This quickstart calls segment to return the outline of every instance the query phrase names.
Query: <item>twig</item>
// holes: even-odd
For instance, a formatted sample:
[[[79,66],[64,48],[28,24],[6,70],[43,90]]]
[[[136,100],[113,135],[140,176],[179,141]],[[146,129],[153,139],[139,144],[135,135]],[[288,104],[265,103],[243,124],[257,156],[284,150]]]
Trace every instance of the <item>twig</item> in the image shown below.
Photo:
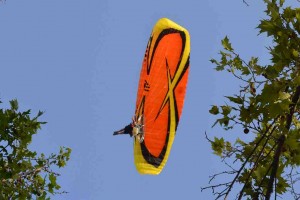
[[[211,183],[211,181],[212,181],[218,176],[224,174],[233,174],[236,172],[234,171],[225,171],[223,172],[222,172],[215,174],[211,176],[210,175],[210,179],[209,183]]]
[[[214,142],[208,138],[206,131],[205,132],[205,136],[207,140],[211,143]]]
[[[245,6],[249,6],[249,5],[245,0],[243,0],[243,3],[247,5]],[[300,0],[298,0],[298,1],[299,1]]]
[[[297,180],[298,179],[294,180],[293,177],[293,176],[298,175],[300,174],[297,172],[295,173],[297,174],[293,174],[294,167],[292,167],[289,174],[287,174],[287,176],[290,180],[290,184],[291,188],[290,192],[293,194],[295,200],[299,200],[300,198],[300,194],[298,193],[296,193],[294,186],[294,185]]]
[[[210,186],[209,186],[202,188],[201,187],[201,192],[206,189],[210,189],[208,188],[212,189],[213,193],[213,194],[217,194],[218,195],[216,199],[218,199],[226,194],[223,192],[225,192],[227,188],[230,183],[231,182],[226,182],[228,183],[223,183]],[[216,188],[220,187],[222,186],[226,186],[226,188],[220,192],[216,192],[215,189]]]

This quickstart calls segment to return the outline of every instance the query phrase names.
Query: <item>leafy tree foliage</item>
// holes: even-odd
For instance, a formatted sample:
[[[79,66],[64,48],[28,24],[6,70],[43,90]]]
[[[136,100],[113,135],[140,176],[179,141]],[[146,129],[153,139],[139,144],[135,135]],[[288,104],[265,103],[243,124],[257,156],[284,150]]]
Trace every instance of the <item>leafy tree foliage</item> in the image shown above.
[[[220,51],[220,58],[211,60],[217,71],[226,71],[230,73],[241,82],[240,89],[237,93],[231,96],[226,96],[227,103],[221,106],[213,105],[209,112],[213,115],[219,116],[213,126],[219,125],[226,131],[240,127],[244,128],[244,133],[253,135],[253,140],[249,141],[239,138],[232,142],[226,141],[223,137],[211,139],[207,136],[215,154],[221,157],[222,161],[228,166],[229,170],[211,176],[210,185],[202,189],[211,188],[217,199],[222,198],[227,199],[234,186],[241,186],[240,190],[235,199],[265,199],[276,198],[289,191],[295,199],[300,199],[300,192],[296,191],[295,184],[300,178],[300,105],[299,101],[300,89],[300,8],[293,8],[285,5],[285,0],[265,0],[267,18],[261,20],[257,28],[260,34],[265,34],[272,39],[273,43],[268,49],[271,57],[269,65],[260,65],[258,57],[253,57],[248,61],[242,58],[233,48],[227,36],[222,40],[223,50]],[[228,182],[211,184],[223,175],[233,176]]]
[[[10,103],[10,109],[0,109],[0,199],[50,199],[50,195],[64,192],[60,190],[60,186],[56,181],[59,174],[53,171],[53,168],[57,168],[64,167],[69,159],[71,151],[70,148],[61,147],[59,153],[46,156],[43,154],[38,155],[37,152],[28,149],[28,145],[31,143],[32,137],[45,122],[38,121],[38,118],[44,113],[40,112],[34,117],[31,117],[30,110],[23,112],[18,111],[18,104],[17,100],[12,100]]]

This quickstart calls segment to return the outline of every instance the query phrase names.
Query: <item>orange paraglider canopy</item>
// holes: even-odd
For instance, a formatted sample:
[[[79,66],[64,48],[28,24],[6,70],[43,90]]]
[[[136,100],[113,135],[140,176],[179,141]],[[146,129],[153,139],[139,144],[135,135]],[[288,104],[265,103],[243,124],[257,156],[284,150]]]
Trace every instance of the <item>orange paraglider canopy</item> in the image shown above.
[[[189,69],[190,41],[189,35],[187,30],[168,19],[162,17],[154,27],[146,49],[140,76],[136,103],[135,120],[139,119],[142,126],[139,130],[143,136],[143,141],[134,137],[134,152],[135,164],[138,171],[143,174],[159,174],[164,166],[168,158],[175,135],[177,126],[182,112]]]

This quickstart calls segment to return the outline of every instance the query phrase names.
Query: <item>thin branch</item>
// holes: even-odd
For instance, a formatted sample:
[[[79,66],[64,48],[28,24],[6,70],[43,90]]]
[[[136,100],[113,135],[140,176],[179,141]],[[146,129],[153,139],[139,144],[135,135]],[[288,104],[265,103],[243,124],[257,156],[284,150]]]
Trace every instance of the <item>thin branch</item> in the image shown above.
[[[6,148],[10,145],[8,143],[5,147],[1,147],[2,149],[1,148],[0,153],[5,150],[7,152]]]
[[[269,173],[272,167],[272,165],[270,165],[268,169],[263,177],[263,178],[258,186],[256,190],[258,193],[258,191],[262,186],[263,183],[267,177],[267,176]],[[270,149],[269,153],[264,157],[268,157],[269,155],[274,149],[277,145],[276,144]]]
[[[299,173],[297,172],[294,174],[293,175],[294,167],[292,167],[289,174],[287,174],[287,178],[289,178],[290,184],[291,189],[290,190],[291,194],[293,195],[295,200],[299,200],[300,198],[300,194],[295,191],[294,185],[299,179],[299,178],[295,180],[294,179],[293,177],[297,175],[299,175]]]
[[[215,188],[217,188],[221,186],[227,186],[231,183],[229,182],[225,183],[223,183],[210,186],[205,187],[201,187],[201,192],[204,190],[208,189],[212,189],[213,193],[215,194],[219,194],[219,195],[223,193],[224,192],[226,191],[224,190],[220,192],[215,192]],[[217,198],[219,198],[218,196]]]
[[[252,80],[253,78],[254,82],[257,82],[255,78],[255,75],[252,69],[249,65],[244,59],[240,58],[239,54],[235,53],[237,52],[232,51],[232,53],[242,61],[247,67],[250,71],[252,76]]]
[[[248,128],[256,131],[259,132],[260,130],[252,121],[252,124],[253,126],[248,125],[244,125],[246,124],[242,122],[234,119],[235,118],[230,118],[230,120],[234,122],[236,124],[238,124]]]
[[[247,163],[248,163],[249,159],[251,158],[253,154],[256,150],[258,148],[259,144],[263,139],[265,136],[266,135],[262,135],[260,139],[255,146],[248,157],[246,159],[238,171],[235,177],[231,183],[226,193],[225,199],[227,198],[234,184],[242,171]]]
[[[225,199],[226,199],[230,192],[232,188],[238,177],[244,168],[246,164],[247,164],[249,160],[252,156],[253,154],[256,150],[260,143],[264,138],[270,129],[274,124],[277,121],[278,117],[278,115],[273,121],[266,129],[266,131],[262,134],[261,138],[257,141],[255,146],[252,150],[250,154],[246,159],[239,170],[238,170],[236,175],[228,189],[226,193]]]
[[[256,75],[252,67],[243,59],[234,51],[231,51],[234,55],[240,59],[245,66],[247,66],[247,67],[251,73],[251,76],[254,82],[260,85],[266,83],[267,79],[266,81],[260,81],[256,80],[257,73]],[[246,82],[250,82],[247,80],[243,79],[243,78],[238,76],[234,74],[235,76],[241,80],[245,81]],[[244,2],[246,3],[245,0]],[[248,3],[247,5],[249,6]]]
[[[206,131],[205,132],[205,136],[207,140],[211,143],[214,142],[208,138]]]
[[[226,171],[215,174],[211,176],[210,175],[210,179],[209,183],[210,183],[218,176],[224,174],[234,174],[235,173],[234,169],[233,171]]]
[[[247,184],[251,176],[254,171],[255,168],[256,170],[257,164],[258,164],[266,146],[268,143],[269,139],[270,139],[272,134],[274,131],[276,126],[274,126],[267,138],[264,144],[263,145],[262,149],[261,149],[255,162],[247,178],[247,180],[246,180],[242,189],[240,192],[239,198],[238,199],[240,200],[242,197]]]
[[[245,0],[243,0],[243,3],[247,5],[245,6],[249,6],[249,5]],[[300,0],[298,0],[298,1],[299,1]]]

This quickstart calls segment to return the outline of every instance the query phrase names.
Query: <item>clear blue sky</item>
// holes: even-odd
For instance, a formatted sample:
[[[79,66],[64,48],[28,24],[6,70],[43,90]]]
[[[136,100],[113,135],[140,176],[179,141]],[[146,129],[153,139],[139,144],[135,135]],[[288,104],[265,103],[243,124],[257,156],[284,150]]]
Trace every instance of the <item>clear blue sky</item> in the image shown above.
[[[53,199],[87,200],[144,199],[213,199],[210,189],[201,193],[200,188],[207,185],[210,175],[223,170],[225,166],[214,156],[204,135],[205,130],[211,136],[224,134],[219,128],[211,129],[214,119],[208,112],[210,105],[225,103],[223,96],[233,94],[238,88],[237,82],[228,75],[214,71],[209,59],[218,57],[218,52],[221,48],[220,41],[227,34],[235,48],[246,60],[252,55],[262,57],[261,62],[268,62],[266,47],[271,42],[263,36],[257,36],[258,32],[255,28],[264,15],[262,1],[249,1],[250,8],[240,1],[208,0],[199,1],[189,0],[182,1],[166,0],[139,1],[93,0],[86,1],[70,0],[53,0],[49,1],[33,0],[18,1],[8,0],[4,3],[0,3],[0,98],[4,102],[17,97],[23,110],[32,108],[34,112],[41,110],[46,111],[42,119],[48,122],[34,139],[31,148],[47,153],[58,151],[60,145],[70,147],[73,151],[67,167],[59,171],[62,175],[59,179],[60,184],[69,194],[54,197]],[[188,29],[191,37],[191,67],[184,109],[169,159],[162,173],[158,176],[145,176],[137,173],[133,161],[133,146],[131,138],[127,136],[112,137],[112,133],[130,122],[134,112],[137,87],[140,69],[146,45],[154,24],[160,17],[168,17]],[[238,130],[233,136],[241,134]]]

